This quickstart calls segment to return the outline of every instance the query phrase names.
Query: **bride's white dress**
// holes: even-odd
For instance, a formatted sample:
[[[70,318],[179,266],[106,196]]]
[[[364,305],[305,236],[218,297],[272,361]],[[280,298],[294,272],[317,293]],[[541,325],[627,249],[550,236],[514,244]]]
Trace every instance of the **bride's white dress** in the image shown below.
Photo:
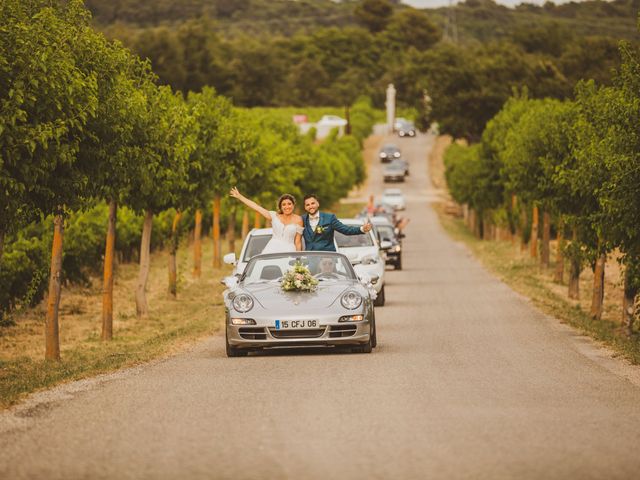
[[[303,227],[292,223],[286,225],[281,222],[275,211],[269,211],[272,221],[272,225],[273,235],[261,253],[276,253],[296,251],[295,243],[294,241],[297,233],[302,234],[303,232]]]

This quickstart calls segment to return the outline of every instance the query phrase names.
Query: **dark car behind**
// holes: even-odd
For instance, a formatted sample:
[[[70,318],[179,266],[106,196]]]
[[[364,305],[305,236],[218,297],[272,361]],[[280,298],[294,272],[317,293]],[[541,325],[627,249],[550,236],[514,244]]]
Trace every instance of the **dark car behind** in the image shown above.
[[[380,160],[384,163],[392,161],[393,159],[397,159],[401,157],[401,153],[399,148],[393,144],[386,144],[381,148],[379,152],[379,156]]]

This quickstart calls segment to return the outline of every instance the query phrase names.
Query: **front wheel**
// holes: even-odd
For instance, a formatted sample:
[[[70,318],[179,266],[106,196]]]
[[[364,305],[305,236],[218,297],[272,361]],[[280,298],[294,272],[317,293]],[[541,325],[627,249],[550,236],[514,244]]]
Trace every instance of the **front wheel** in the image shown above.
[[[229,344],[228,339],[228,337],[225,337],[226,349],[226,353],[227,357],[231,358],[247,356],[248,355],[248,351],[236,348]]]
[[[357,353],[371,353],[373,348],[371,337],[367,343],[360,345],[352,349],[352,352]]]
[[[372,348],[376,348],[377,344],[377,328],[375,322],[375,314],[374,316],[371,328],[372,332],[370,336],[371,338],[371,344]]]
[[[374,306],[384,306],[385,304],[385,286],[383,285],[382,289],[381,289],[376,298],[374,301]]]

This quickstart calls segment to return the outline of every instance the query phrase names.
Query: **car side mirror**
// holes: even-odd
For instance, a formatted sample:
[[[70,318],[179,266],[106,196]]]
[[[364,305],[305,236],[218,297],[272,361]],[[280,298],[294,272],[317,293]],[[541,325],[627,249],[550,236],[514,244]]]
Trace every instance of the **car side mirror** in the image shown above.
[[[223,258],[223,262],[226,264],[236,265],[237,261],[235,253],[231,252],[233,253],[226,254]]]
[[[392,242],[385,240],[380,243],[380,245],[381,249],[386,250],[391,248],[392,246]]]

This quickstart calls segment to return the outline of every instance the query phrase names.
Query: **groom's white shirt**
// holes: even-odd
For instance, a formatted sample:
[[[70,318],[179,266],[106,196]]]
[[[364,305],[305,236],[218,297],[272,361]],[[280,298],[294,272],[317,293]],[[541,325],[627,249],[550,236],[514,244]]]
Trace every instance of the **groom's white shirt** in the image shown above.
[[[319,219],[320,215],[318,211],[315,215],[309,215],[309,223],[312,230],[315,230],[319,222]]]

